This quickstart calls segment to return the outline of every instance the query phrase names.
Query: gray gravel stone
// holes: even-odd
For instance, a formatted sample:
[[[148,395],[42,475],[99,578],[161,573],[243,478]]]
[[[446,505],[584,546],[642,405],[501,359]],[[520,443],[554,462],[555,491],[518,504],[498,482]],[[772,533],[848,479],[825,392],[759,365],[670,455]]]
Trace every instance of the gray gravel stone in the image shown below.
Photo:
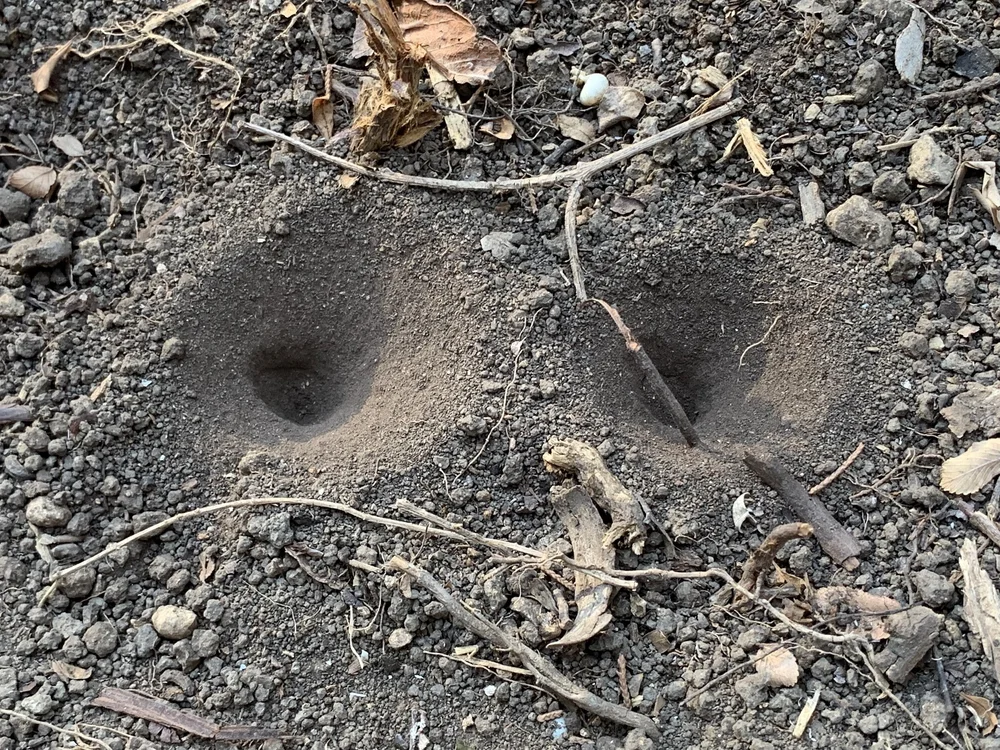
[[[247,533],[256,540],[266,542],[277,548],[283,548],[294,541],[294,533],[290,523],[290,514],[286,511],[274,513],[263,514],[252,517],[247,526]]]
[[[0,668],[0,703],[17,698],[18,690],[17,672],[15,668],[10,667]]]
[[[186,354],[186,343],[180,339],[175,337],[171,337],[166,340],[161,348],[160,361],[178,361],[183,359]]]
[[[767,698],[767,679],[762,675],[756,673],[752,673],[744,676],[735,682],[734,687],[736,692],[744,702],[748,709],[754,709],[761,705]]]
[[[913,181],[923,185],[947,185],[951,180],[957,167],[957,161],[943,151],[931,135],[923,135],[910,148],[907,176]]]
[[[213,631],[205,629],[196,629],[192,635],[191,640],[191,645],[194,652],[197,656],[203,659],[211,658],[216,655],[219,649],[221,641],[220,636]]]
[[[80,170],[61,174],[58,182],[60,183],[56,204],[60,212],[64,215],[79,219],[89,218],[95,214],[100,206],[101,187],[96,177]]]
[[[25,304],[19,300],[7,289],[0,289],[0,318],[12,319],[13,318],[19,318],[25,314]]]
[[[951,271],[946,278],[945,283],[945,292],[961,304],[966,304],[973,299],[976,293],[976,278],[974,274],[967,270],[961,269]]]
[[[32,695],[22,700],[21,704],[24,710],[36,717],[45,717],[54,711],[57,706],[50,693],[50,688],[46,683]]]
[[[852,91],[858,104],[868,103],[881,92],[885,85],[887,78],[886,70],[882,64],[876,60],[868,60],[860,65],[852,83]]]
[[[60,579],[59,584],[59,589],[68,597],[72,599],[82,599],[90,594],[96,581],[97,576],[96,571],[91,565],[73,572]]]
[[[91,652],[102,658],[108,656],[115,650],[118,640],[118,634],[116,628],[111,623],[102,620],[95,623],[89,627],[83,635],[83,641]]]
[[[18,191],[5,188],[0,188],[0,212],[9,223],[25,221],[28,216],[31,202],[29,197],[25,194]]]
[[[197,620],[196,614],[188,609],[172,605],[164,605],[159,607],[154,611],[151,619],[153,627],[160,636],[169,640],[179,640],[190,637],[194,630]]]
[[[950,713],[939,692],[932,691],[924,694],[921,699],[919,714],[921,720],[935,733],[939,733],[944,731],[950,718]]]
[[[914,280],[918,275],[923,259],[917,251],[909,247],[895,246],[888,255],[887,269],[891,280],[898,283]]]
[[[915,332],[904,332],[899,339],[899,348],[908,356],[915,359],[920,359],[928,353],[929,349],[928,338]]]
[[[54,528],[66,526],[72,516],[72,511],[56,503],[47,496],[35,498],[29,502],[25,510],[25,514],[28,521],[39,528]]]
[[[943,576],[930,570],[920,570],[913,574],[913,582],[922,600],[932,608],[942,607],[951,603],[955,596],[955,586]]]
[[[65,639],[75,635],[81,635],[85,629],[83,622],[69,613],[60,613],[53,617],[51,625],[52,631],[58,634],[61,638]]]
[[[155,629],[152,625],[147,623],[140,626],[137,630],[133,640],[136,651],[136,655],[140,658],[145,658],[153,654],[160,641],[160,639]]]
[[[13,270],[19,272],[32,270],[42,267],[50,267],[66,260],[72,255],[72,245],[68,239],[51,230],[40,233],[14,243],[7,252],[7,264]]]
[[[892,238],[892,225],[886,217],[874,208],[868,200],[860,196],[853,196],[827,214],[826,223],[832,233],[838,238],[865,249],[881,249],[889,246]]]
[[[907,198],[911,191],[904,174],[898,171],[891,170],[882,173],[877,176],[872,184],[872,193],[875,198],[896,203],[900,202]]]

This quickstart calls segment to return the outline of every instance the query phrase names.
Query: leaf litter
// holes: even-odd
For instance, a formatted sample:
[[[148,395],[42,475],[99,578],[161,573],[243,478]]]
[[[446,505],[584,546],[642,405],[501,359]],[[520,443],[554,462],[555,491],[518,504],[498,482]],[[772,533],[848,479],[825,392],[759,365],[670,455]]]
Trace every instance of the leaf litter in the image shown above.
[[[960,495],[968,495],[976,493],[989,482],[1000,474],[1000,438],[993,438],[972,444],[964,453],[946,460],[942,465],[940,484],[944,491]]]
[[[34,199],[47,199],[52,193],[58,180],[58,173],[52,167],[40,165],[30,165],[16,170],[8,176],[7,186],[15,189]]]

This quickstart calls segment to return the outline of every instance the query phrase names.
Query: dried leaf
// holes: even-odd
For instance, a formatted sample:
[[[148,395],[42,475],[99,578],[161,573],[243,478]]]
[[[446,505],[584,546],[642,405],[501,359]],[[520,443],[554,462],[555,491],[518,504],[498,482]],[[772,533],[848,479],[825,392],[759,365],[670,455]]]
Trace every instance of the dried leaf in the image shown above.
[[[90,400],[95,403],[105,394],[112,383],[112,375],[108,375],[93,389],[89,396]]]
[[[201,553],[199,560],[200,561],[198,578],[201,583],[207,582],[212,576],[216,567],[213,551],[210,547]]]
[[[665,653],[671,649],[672,645],[668,634],[661,630],[653,630],[647,634],[646,638],[659,654]]]
[[[298,8],[294,3],[290,2],[286,2],[281,8],[279,12],[282,17],[287,18],[291,18],[295,16],[298,12]]]
[[[829,7],[820,3],[816,0],[798,0],[793,7],[798,12],[809,15],[822,15],[828,11]]]
[[[959,456],[948,459],[942,464],[940,484],[943,490],[954,494],[967,495],[975,493],[1000,473],[1000,438],[993,438],[975,443]]]
[[[941,414],[948,420],[950,432],[961,439],[967,433],[981,430],[983,436],[989,438],[1000,435],[1000,386],[995,384],[988,386],[972,382],[966,386],[966,390],[954,398],[951,405],[941,410]]]
[[[904,81],[911,84],[915,83],[922,69],[925,28],[923,13],[918,9],[914,8],[907,26],[900,34],[896,41],[895,52],[895,67]]]
[[[565,138],[569,138],[584,144],[591,143],[596,137],[596,127],[593,122],[584,118],[561,114],[556,116],[556,125],[560,132]]]
[[[88,668],[83,668],[73,664],[63,661],[51,661],[51,667],[53,672],[62,679],[66,681],[75,680],[85,680],[90,678],[92,674],[92,669]]]
[[[341,172],[338,178],[338,184],[341,189],[349,189],[355,185],[359,178],[358,174],[351,172]]]
[[[49,197],[57,181],[58,174],[52,167],[37,165],[32,165],[17,170],[9,176],[7,185],[35,199],[43,199]]]
[[[323,138],[329,139],[334,134],[334,107],[329,95],[315,97],[312,103],[312,119],[313,123]]]
[[[54,92],[50,91],[51,79],[54,72],[59,63],[71,50],[72,42],[67,42],[54,51],[46,61],[30,75],[34,91],[47,101],[57,101],[57,97]]]
[[[816,688],[814,693],[803,707],[796,721],[792,731],[792,736],[796,739],[800,739],[803,735],[818,705],[821,694],[821,688]]]
[[[740,531],[742,526],[750,516],[750,512],[746,504],[746,500],[748,493],[744,492],[737,497],[732,506],[732,517],[736,530]]]
[[[987,736],[995,730],[998,724],[998,720],[996,715],[993,711],[993,703],[986,698],[969,694],[963,692],[959,692],[959,696],[967,703],[976,724],[983,736]]]
[[[450,80],[460,84],[480,84],[488,81],[503,59],[501,50],[494,42],[479,36],[473,23],[466,17],[446,4],[429,0],[404,0],[398,5],[397,13],[404,40],[417,49]]]
[[[152,32],[164,25],[178,19],[195,10],[207,4],[209,0],[183,0],[183,1],[171,7],[166,10],[151,14],[143,25],[141,29],[144,34]]]
[[[505,117],[504,118],[486,123],[480,127],[480,131],[490,135],[497,139],[505,141],[511,139],[515,132],[515,126],[512,120]]]
[[[979,637],[985,655],[993,667],[994,674],[1000,681],[1000,596],[990,577],[982,568],[979,562],[975,543],[970,539],[965,539],[961,551],[959,561],[965,584],[963,607],[963,615],[973,632]]]
[[[983,172],[983,177],[981,189],[972,188],[972,192],[980,203],[990,214],[995,229],[1000,230],[1000,193],[996,181],[996,162],[970,161],[963,164],[965,168],[978,170]]]
[[[784,570],[776,563],[774,563],[775,577],[776,584],[780,586],[786,585],[790,585],[794,587],[799,595],[812,595],[812,587],[807,578],[796,576]]]
[[[737,131],[741,137],[741,141],[758,173],[765,177],[773,176],[773,170],[770,165],[768,157],[758,137],[753,130],[749,120],[741,117],[737,122]]]
[[[756,672],[766,679],[768,685],[772,687],[790,687],[795,685],[799,678],[799,667],[793,653],[788,649],[783,647],[777,649],[755,663]]]
[[[52,143],[61,151],[66,155],[72,158],[82,157],[86,153],[83,144],[75,137],[71,135],[60,135],[52,138]]]

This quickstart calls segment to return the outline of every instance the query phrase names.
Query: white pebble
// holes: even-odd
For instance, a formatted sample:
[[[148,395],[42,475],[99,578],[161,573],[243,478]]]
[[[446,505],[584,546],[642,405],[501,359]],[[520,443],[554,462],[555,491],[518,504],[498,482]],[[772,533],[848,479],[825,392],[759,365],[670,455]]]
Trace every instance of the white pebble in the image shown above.
[[[594,106],[598,104],[604,96],[609,87],[609,81],[603,74],[595,73],[587,76],[584,81],[579,97],[579,102],[585,106]]]

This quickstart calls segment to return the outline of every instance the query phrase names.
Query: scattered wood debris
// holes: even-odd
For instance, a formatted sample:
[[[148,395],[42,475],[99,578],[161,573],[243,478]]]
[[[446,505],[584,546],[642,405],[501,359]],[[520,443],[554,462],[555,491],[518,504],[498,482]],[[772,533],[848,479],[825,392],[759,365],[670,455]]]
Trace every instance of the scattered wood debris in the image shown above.
[[[936,613],[928,607],[918,606],[886,616],[885,625],[889,637],[885,647],[875,655],[874,664],[891,681],[902,684],[907,681],[913,669],[920,664],[924,657],[936,642],[945,616]]]
[[[662,406],[667,412],[672,423],[683,435],[689,446],[698,448],[701,444],[701,440],[691,421],[645,350],[626,325],[615,307],[600,299],[595,299],[607,312],[625,340],[626,346],[636,363],[647,384],[651,389]]]
[[[785,544],[795,539],[807,538],[813,534],[813,528],[807,523],[790,523],[775,527],[768,535],[762,543],[750,556],[744,565],[742,574],[739,582],[741,586],[751,591],[756,589],[760,576],[771,568],[777,554]]]
[[[863,452],[865,446],[863,442],[859,442],[858,446],[854,450],[837,469],[824,479],[809,489],[809,494],[813,495],[817,494],[826,488],[831,484],[845,472]]]
[[[583,566],[607,571],[615,567],[615,548],[604,544],[607,529],[590,495],[582,486],[558,487],[550,489],[550,500],[559,518],[567,529],[573,549],[574,561]],[[577,613],[572,628],[559,640],[552,642],[549,646],[565,646],[585,642],[602,630],[612,621],[612,615],[607,612],[614,590],[612,586],[578,570],[575,574],[575,598]]]
[[[33,413],[29,407],[21,405],[16,405],[0,404],[0,424],[7,424],[31,421],[34,419]]]
[[[963,615],[972,630],[980,640],[984,654],[991,665],[998,681],[1000,681],[1000,596],[989,575],[981,568],[975,543],[967,538],[963,543],[960,553],[959,562],[965,585],[963,608]]]
[[[719,160],[720,163],[728,160],[736,149],[742,145],[750,158],[756,171],[763,177],[773,177],[773,171],[766,153],[748,118],[739,118],[736,123],[736,132],[725,148],[723,153]]]
[[[811,526],[816,537],[825,552],[837,563],[849,570],[855,569],[859,563],[857,557],[861,551],[860,544],[833,516],[815,496],[811,496],[775,458],[764,453],[746,450],[743,462],[769,486],[778,492],[788,509]]]
[[[550,442],[542,458],[546,467],[550,471],[558,470],[574,475],[593,500],[610,515],[612,522],[602,541],[603,546],[610,548],[621,540],[637,554],[641,553],[645,544],[646,534],[644,524],[645,515],[639,502],[609,470],[601,456],[593,446],[580,441],[569,439],[558,439]]]
[[[558,671],[552,663],[521,641],[482,617],[466,608],[457,600],[428,572],[397,556],[392,558],[387,565],[388,569],[406,573],[419,586],[430,593],[443,605],[453,621],[479,637],[491,642],[495,647],[510,652],[531,672],[540,686],[554,695],[595,715],[616,723],[640,729],[653,739],[659,738],[660,731],[652,720],[623,706],[606,701],[574,682]]]
[[[818,705],[822,689],[818,687],[803,707],[792,729],[792,736],[796,739],[800,739],[804,734]]]
[[[276,730],[243,725],[232,725],[220,726],[189,711],[183,710],[164,700],[147,697],[133,691],[110,687],[105,687],[93,701],[94,705],[125,714],[206,739],[234,742],[253,741],[279,738],[283,735]]]

